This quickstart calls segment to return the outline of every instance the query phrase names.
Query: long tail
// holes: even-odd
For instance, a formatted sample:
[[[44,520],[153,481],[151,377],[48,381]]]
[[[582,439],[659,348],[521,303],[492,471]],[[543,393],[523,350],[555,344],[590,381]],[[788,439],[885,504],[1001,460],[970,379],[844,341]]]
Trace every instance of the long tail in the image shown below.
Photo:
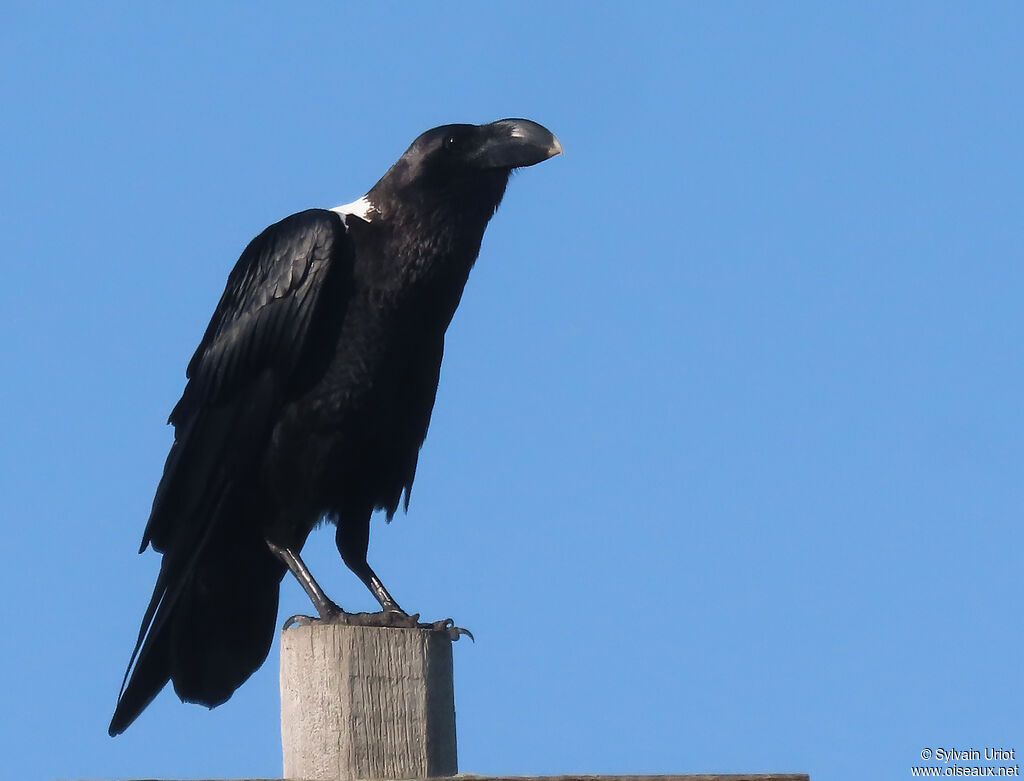
[[[122,733],[170,680],[181,700],[213,707],[223,703],[264,661],[274,639],[279,587],[286,568],[270,551],[255,529],[235,523],[209,524],[208,533],[193,550],[172,549],[164,553],[161,567],[108,731],[111,736]]]

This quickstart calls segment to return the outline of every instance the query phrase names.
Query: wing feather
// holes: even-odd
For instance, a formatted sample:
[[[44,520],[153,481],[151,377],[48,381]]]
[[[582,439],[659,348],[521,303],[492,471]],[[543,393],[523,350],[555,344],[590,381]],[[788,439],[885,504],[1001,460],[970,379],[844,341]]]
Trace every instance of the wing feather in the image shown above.
[[[246,247],[228,278],[227,285],[202,340],[188,366],[186,388],[170,416],[176,432],[139,550],[150,544],[164,554],[159,575],[128,667],[110,734],[123,730],[169,679],[168,628],[178,601],[208,541],[228,524],[237,523],[238,499],[253,476],[255,462],[297,377],[330,359],[351,290],[354,247],[341,216],[324,209],[297,213],[266,229]]]
[[[308,210],[287,218],[266,229],[249,244],[229,276],[224,293],[187,370],[188,383],[170,418],[176,433],[141,546],[152,542],[159,551],[167,547],[197,498],[194,490],[226,467],[236,474],[244,465],[236,462],[258,448],[239,448],[239,438],[254,446],[272,421],[260,419],[269,416],[303,364],[327,358],[336,334],[329,324],[339,324],[350,292],[354,248],[340,215],[324,210]],[[252,390],[261,385],[260,403],[242,420],[216,413],[224,405],[247,407]],[[273,386],[270,400],[261,384],[267,380]]]

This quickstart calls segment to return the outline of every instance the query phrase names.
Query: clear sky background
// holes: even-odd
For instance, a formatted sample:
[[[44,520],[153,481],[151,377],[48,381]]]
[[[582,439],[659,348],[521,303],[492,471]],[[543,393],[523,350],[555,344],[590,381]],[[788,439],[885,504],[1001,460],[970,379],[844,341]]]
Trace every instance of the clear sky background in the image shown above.
[[[816,781],[908,777],[924,746],[1024,748],[1021,586],[1024,432],[1021,414],[1024,269],[1024,6],[1018,3],[494,3],[4,3],[0,17],[0,237],[3,378],[0,463],[3,773],[7,778],[280,776],[278,649],[229,703],[211,712],[163,693],[121,738],[105,732],[158,565],[157,554],[134,555],[172,435],[163,422],[183,387],[184,371],[240,250],[262,227],[304,207],[338,205],[362,195],[420,132],[437,124],[529,116],[558,133],[566,154],[514,176],[449,333],[440,391],[408,515],[373,522],[370,559],[401,604],[430,618],[453,617],[478,637],[455,647],[460,768],[477,773],[808,771]],[[317,532],[306,549],[329,594],[349,609],[372,609],[373,599],[339,561],[330,532]],[[280,617],[309,609],[305,595],[286,579]]]

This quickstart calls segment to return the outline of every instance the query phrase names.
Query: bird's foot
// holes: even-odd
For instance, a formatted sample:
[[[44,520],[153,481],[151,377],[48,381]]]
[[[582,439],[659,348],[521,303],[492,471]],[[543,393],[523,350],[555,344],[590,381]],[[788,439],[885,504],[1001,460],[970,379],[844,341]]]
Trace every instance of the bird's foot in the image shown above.
[[[422,628],[418,622],[419,614],[409,615],[402,611],[395,611],[365,612],[352,613],[345,611],[335,605],[331,605],[322,610],[320,617],[313,617],[302,615],[294,615],[285,622],[284,629],[297,625],[305,626],[317,624],[322,625],[344,625],[374,627],[409,628]]]
[[[350,613],[338,608],[334,610],[324,611],[325,615],[318,618],[295,614],[284,623],[283,630],[295,625],[303,626],[316,625],[345,625],[371,627],[423,629],[445,633],[453,641],[457,641],[461,635],[465,635],[475,642],[475,638],[469,630],[456,626],[451,618],[428,623],[419,622],[419,614],[410,615],[400,611],[391,611]]]
[[[319,620],[313,617],[299,614],[295,614],[286,619],[282,627],[282,630],[286,630],[294,626],[308,626]]]
[[[452,642],[456,641],[463,635],[467,635],[475,644],[475,638],[470,630],[456,626],[453,619],[449,618],[429,623],[420,623],[418,627],[424,629],[446,633]]]

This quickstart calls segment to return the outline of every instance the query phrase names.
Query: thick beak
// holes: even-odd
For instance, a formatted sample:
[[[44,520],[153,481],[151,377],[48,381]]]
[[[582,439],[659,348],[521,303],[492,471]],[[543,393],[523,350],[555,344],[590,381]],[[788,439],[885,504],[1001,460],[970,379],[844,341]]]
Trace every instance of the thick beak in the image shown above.
[[[538,123],[525,119],[503,119],[480,127],[484,134],[483,143],[474,159],[482,168],[516,168],[534,165],[550,158],[562,152],[562,145],[554,134]]]

